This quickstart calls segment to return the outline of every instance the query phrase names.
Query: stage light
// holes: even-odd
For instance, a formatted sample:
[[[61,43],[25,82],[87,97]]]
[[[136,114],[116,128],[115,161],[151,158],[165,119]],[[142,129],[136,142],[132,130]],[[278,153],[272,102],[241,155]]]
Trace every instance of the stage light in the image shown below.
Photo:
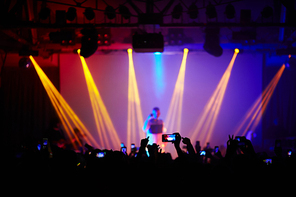
[[[95,14],[92,8],[88,7],[89,8],[85,8],[85,11],[83,13],[87,20],[93,20],[95,18]]]
[[[184,42],[184,30],[180,28],[169,28],[168,33],[169,37],[169,41],[168,39],[170,45],[182,45]]]
[[[39,13],[39,19],[46,20],[50,15],[50,9],[48,7],[45,7],[41,8],[41,9]]]
[[[43,71],[31,55],[29,57],[43,85],[57,114],[70,141],[76,149],[76,145],[73,140],[75,139],[77,143],[81,146],[82,146],[74,130],[74,127],[78,129],[81,135],[85,135],[86,137],[85,139],[86,143],[90,144],[97,147],[98,145],[97,143],[90,133],[81,121],[58,91]]]
[[[163,98],[164,95],[163,95],[165,87],[164,70],[164,68],[162,60],[163,57],[160,52],[155,52],[154,55],[153,76],[153,83],[155,91],[156,96],[160,99]]]
[[[127,125],[127,144],[135,143],[135,142],[139,141],[144,138],[145,138],[144,132],[142,132],[143,120],[142,114],[141,105],[138,89],[136,77],[134,67],[132,53],[132,49],[129,48],[127,51],[128,52],[129,64],[129,70],[128,91],[128,104]],[[130,147],[127,148],[130,149]],[[130,151],[129,149],[128,152]]]
[[[119,12],[123,18],[128,20],[129,18],[130,20],[131,14],[129,10],[126,6],[122,5],[120,5],[119,8]]]
[[[192,19],[196,19],[197,18],[199,13],[198,8],[195,3],[194,1],[189,7],[188,10],[187,14],[188,13],[190,18]]]
[[[233,19],[235,16],[235,12],[236,14],[235,9],[233,5],[229,3],[226,7],[225,10],[224,14],[226,15],[226,18],[231,19]]]
[[[89,57],[95,53],[98,47],[98,35],[96,29],[92,28],[85,28],[81,30],[81,34],[83,34],[82,38],[81,39],[81,48],[80,55],[84,57],[85,58]]]
[[[276,74],[267,86],[262,93],[256,100],[249,110],[248,110],[240,124],[236,129],[234,133],[235,136],[241,133],[243,133],[239,135],[245,136],[248,130],[256,131],[255,130],[259,123],[265,111],[271,97],[278,83],[279,79],[280,79],[285,68],[285,65],[283,64]]]
[[[239,53],[239,49],[237,47],[234,51],[235,53]]]
[[[198,140],[202,143],[200,144],[206,144],[210,139],[212,135],[221,106],[231,73],[235,60],[237,56],[237,53],[234,53],[230,62],[228,66],[218,84],[216,88],[203,110],[201,115],[198,119],[195,129],[193,131],[190,136],[191,140],[195,141]]]
[[[178,3],[173,9],[172,13],[172,17],[175,19],[180,19],[181,16],[183,11],[183,7],[182,7],[181,3]]]
[[[166,129],[171,132],[180,132],[181,128],[182,107],[183,100],[184,86],[185,78],[186,62],[189,49],[185,48],[183,53],[183,57],[182,60],[177,79],[175,85],[174,91],[171,99],[167,115],[165,119]]]
[[[209,3],[206,7],[206,14],[209,19],[212,19],[217,17],[217,14],[215,6],[211,4],[211,2],[209,2]]]
[[[68,21],[73,21],[77,16],[76,9],[73,7],[69,7],[67,13],[66,12],[66,17]]]
[[[272,7],[268,6],[267,6],[265,7],[264,7],[261,13],[262,17],[264,18],[268,18],[272,16],[273,16],[273,11]]]
[[[115,9],[111,6],[109,5],[105,8],[104,15],[106,15],[109,20],[110,18],[110,20],[115,18],[116,16]]]
[[[82,65],[88,90],[92,107],[93,111],[94,118],[97,129],[97,130],[99,137],[100,144],[100,148],[115,149],[120,149],[120,141],[117,133],[114,127],[108,112],[104,103],[97,88],[92,76],[89,70],[85,60],[83,56],[80,55],[80,50],[78,49],[77,51],[79,55]]]
[[[29,68],[31,66],[31,62],[29,58],[25,57],[24,57],[20,59],[19,62],[19,67],[22,68]]]

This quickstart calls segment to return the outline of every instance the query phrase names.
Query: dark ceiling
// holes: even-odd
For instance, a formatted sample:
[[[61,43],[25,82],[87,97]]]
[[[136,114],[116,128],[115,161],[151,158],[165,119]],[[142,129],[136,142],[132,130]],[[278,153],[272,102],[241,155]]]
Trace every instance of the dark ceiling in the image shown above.
[[[254,50],[272,51],[288,47],[294,47],[296,24],[295,0],[187,0],[59,0],[1,0],[0,5],[0,49],[6,52],[15,53],[22,49],[27,50],[38,50],[41,55],[47,56],[53,53],[67,53],[79,48],[82,35],[81,30],[87,28],[93,28],[99,31],[108,31],[109,40],[106,45],[102,44],[97,50],[122,50],[131,46],[131,38],[134,32],[162,32],[166,46],[173,48],[170,37],[170,32],[182,32],[182,43],[176,44],[176,48],[186,45],[194,49],[199,50],[204,42],[206,27],[219,27],[220,42],[224,47],[229,48],[239,45],[244,47],[252,45]],[[62,32],[72,41],[64,41],[48,36],[53,32]],[[210,8],[215,9],[214,13]]]

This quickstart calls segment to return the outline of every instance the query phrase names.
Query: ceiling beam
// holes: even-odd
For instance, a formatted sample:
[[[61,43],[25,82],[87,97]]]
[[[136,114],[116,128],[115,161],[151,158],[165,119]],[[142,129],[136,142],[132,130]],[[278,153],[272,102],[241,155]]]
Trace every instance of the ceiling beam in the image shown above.
[[[97,27],[108,27],[112,28],[129,27],[138,27],[142,24],[135,23],[121,24],[111,23],[89,24],[78,24],[70,23],[63,25],[55,24],[41,23],[29,21],[24,21],[20,22],[14,23],[9,23],[3,24],[0,26],[0,30],[6,29],[23,28],[43,28],[50,29],[71,28],[76,28]],[[184,28],[188,27],[192,28],[197,27],[295,27],[295,24],[287,23],[255,23],[257,22],[245,24],[228,22],[208,23],[197,23],[193,22],[195,23],[169,23],[159,24],[160,27],[177,27]]]

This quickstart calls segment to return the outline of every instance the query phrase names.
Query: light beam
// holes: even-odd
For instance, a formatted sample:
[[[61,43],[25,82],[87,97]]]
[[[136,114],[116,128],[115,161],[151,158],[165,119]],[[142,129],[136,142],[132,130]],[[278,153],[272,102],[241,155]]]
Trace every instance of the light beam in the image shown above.
[[[93,146],[97,147],[98,145],[94,138],[93,137],[81,121],[68,104],[55,87],[46,75],[32,56],[29,56],[30,59],[42,83],[46,91],[55,110],[60,120],[67,135],[72,143],[74,138],[80,146],[82,145],[75,132],[74,133],[74,128],[77,128],[84,137],[85,134],[86,138],[85,139],[87,143]],[[73,145],[75,149],[77,148],[75,143],[73,143]]]
[[[82,65],[88,90],[92,107],[96,126],[97,127],[97,131],[99,136],[100,148],[105,148],[110,149],[112,148],[120,150],[120,141],[117,133],[114,127],[105,105],[102,99],[98,90],[91,74],[89,70],[86,62],[83,56],[80,56],[80,49],[77,50],[77,51],[79,55]]]
[[[248,110],[240,124],[236,129],[234,133],[235,136],[239,134],[242,130],[242,136],[246,135],[247,131],[250,130],[254,131],[258,125],[265,111],[271,97],[278,83],[279,79],[280,79],[285,68],[285,65],[283,64],[276,74],[267,86],[262,93],[256,100],[249,110]]]
[[[134,66],[132,54],[132,49],[128,49],[127,52],[128,52],[129,64],[129,70],[128,91],[128,106],[127,133],[127,146],[128,152],[130,151],[130,147],[131,143],[135,143],[141,141],[139,140],[145,138],[144,132],[142,132],[143,120],[141,105],[138,89],[137,83]]]
[[[210,139],[212,135],[221,106],[225,93],[231,73],[235,60],[239,51],[240,50],[235,50],[235,51],[231,60],[227,68],[219,82],[214,92],[205,106],[201,115],[199,118],[195,128],[192,133],[190,138],[195,141],[198,140],[200,141],[202,145],[207,143]]]

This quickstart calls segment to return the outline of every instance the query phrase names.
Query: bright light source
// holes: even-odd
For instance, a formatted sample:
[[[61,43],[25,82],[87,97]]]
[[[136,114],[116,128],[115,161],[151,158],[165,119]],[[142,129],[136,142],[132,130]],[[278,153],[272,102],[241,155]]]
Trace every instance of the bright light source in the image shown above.
[[[161,55],[161,52],[154,52],[154,55]]]
[[[237,47],[234,51],[235,53],[239,53],[239,49]]]
[[[127,51],[128,53],[132,53],[132,49],[130,47]]]
[[[78,53],[81,61],[86,81],[89,94],[92,107],[97,130],[100,139],[100,146],[101,148],[114,149],[120,149],[120,141],[116,131],[111,120],[103,101],[98,90],[91,74],[89,70],[85,60],[83,56],[82,56]]]
[[[81,121],[61,95],[37,63],[31,55],[30,59],[45,89],[56,112],[60,119],[66,133],[70,140],[73,144],[74,148],[76,148],[76,145],[73,140],[75,139],[77,143],[81,146],[83,146],[82,145],[75,132],[74,133],[74,128],[78,129],[81,135],[85,135],[86,137],[85,139],[87,143],[93,146],[98,146],[98,144],[97,143]]]

